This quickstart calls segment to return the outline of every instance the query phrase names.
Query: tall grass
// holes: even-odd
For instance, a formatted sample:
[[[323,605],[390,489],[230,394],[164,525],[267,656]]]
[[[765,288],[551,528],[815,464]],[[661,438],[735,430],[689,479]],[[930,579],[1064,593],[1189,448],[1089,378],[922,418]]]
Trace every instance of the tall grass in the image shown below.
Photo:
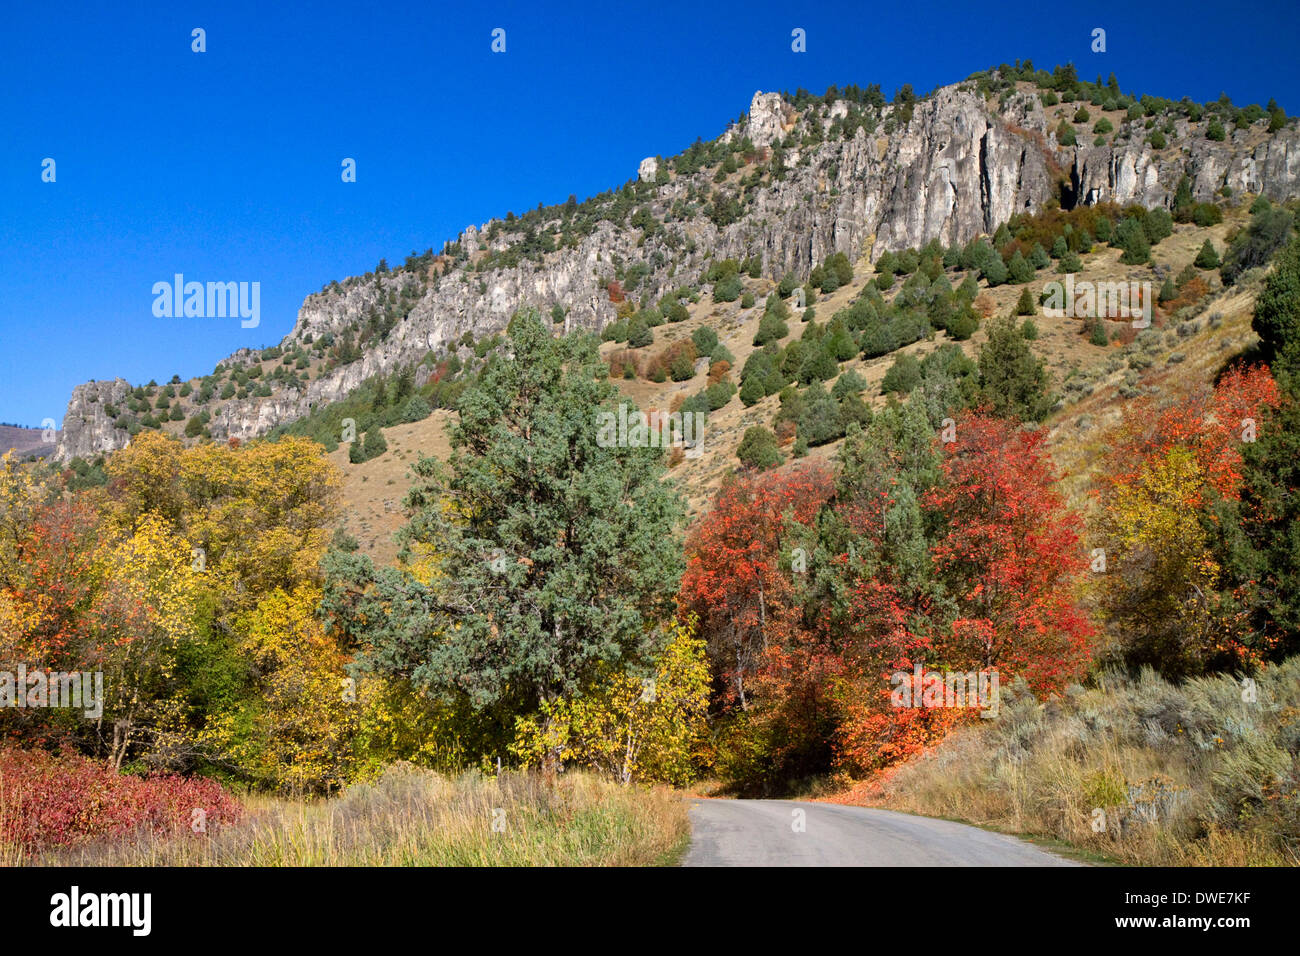
[[[625,787],[586,774],[565,774],[550,784],[537,774],[506,773],[494,779],[473,772],[455,779],[399,763],[372,784],[355,784],[335,799],[308,803],[254,797],[247,801],[245,821],[207,833],[162,840],[149,836],[100,842],[44,855],[36,863],[51,865],[144,866],[488,866],[649,865],[672,861],[684,846],[690,831],[683,802],[668,789]]]
[[[1019,687],[1004,695],[1000,717],[956,732],[934,750],[839,798],[987,825],[1010,832],[1047,836],[1125,863],[1160,865],[1300,865],[1300,656],[1268,668],[1255,677],[1254,699],[1240,680],[1227,676],[1206,677],[1174,685],[1147,671],[1135,679],[1106,673],[1093,689],[1074,688],[1062,697],[1040,704]]]

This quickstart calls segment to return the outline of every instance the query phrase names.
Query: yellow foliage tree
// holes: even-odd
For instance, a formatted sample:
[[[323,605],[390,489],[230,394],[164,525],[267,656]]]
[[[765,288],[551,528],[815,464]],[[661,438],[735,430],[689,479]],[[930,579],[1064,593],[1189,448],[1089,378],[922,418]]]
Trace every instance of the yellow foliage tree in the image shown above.
[[[303,584],[290,593],[278,588],[262,598],[252,610],[240,616],[235,625],[240,635],[239,651],[248,664],[257,692],[233,711],[213,716],[203,734],[204,749],[235,765],[262,784],[291,794],[331,792],[348,781],[353,758],[352,745],[361,707],[344,668],[348,658],[314,614],[321,596],[318,587]]]
[[[180,480],[189,501],[188,531],[228,595],[262,595],[278,588],[288,591],[319,580],[318,563],[330,540],[332,523],[337,515],[341,474],[324,456],[320,445],[308,439],[295,437],[273,442],[256,442],[233,449],[212,445],[199,445],[182,454]]]
[[[1109,571],[1105,599],[1109,616],[1118,624],[1137,662],[1193,669],[1216,637],[1215,588],[1220,570],[1211,553],[1209,537],[1201,519],[1207,482],[1192,450],[1176,446],[1143,467],[1132,480],[1116,484],[1108,499],[1104,523],[1113,553],[1108,559]]]
[[[103,584],[92,609],[98,648],[98,663],[104,671],[106,701],[101,721],[112,729],[109,759],[118,767],[142,731],[159,727],[169,712],[178,646],[196,639],[195,617],[200,586],[191,564],[189,544],[159,515],[148,511],[140,516],[135,531],[122,541],[107,543],[97,559]]]
[[[609,774],[626,784],[635,779],[683,785],[691,780],[694,750],[703,732],[708,700],[709,676],[703,641],[695,636],[695,619],[683,623],[673,622],[665,648],[654,664],[654,677],[641,679],[622,671],[607,669],[586,694],[544,705],[540,713],[517,719],[513,751],[526,765],[540,763],[545,752],[558,750],[561,760],[578,763]]]

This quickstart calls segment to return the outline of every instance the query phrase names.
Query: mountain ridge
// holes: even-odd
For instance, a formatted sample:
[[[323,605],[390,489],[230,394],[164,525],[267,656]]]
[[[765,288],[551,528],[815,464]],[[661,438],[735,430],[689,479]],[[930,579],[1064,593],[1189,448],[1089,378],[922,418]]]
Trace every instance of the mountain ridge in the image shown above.
[[[1153,115],[1132,96],[1123,121],[1104,98],[1100,115],[1116,128],[1113,137],[1089,146],[1064,144],[1065,109],[1089,99],[1063,100],[1030,81],[993,71],[937,89],[926,97],[881,104],[830,96],[800,101],[778,93],[755,93],[748,113],[707,144],[698,143],[673,159],[647,158],[625,186],[577,205],[576,201],[467,227],[437,255],[409,257],[407,266],[334,282],[305,298],[293,328],[275,348],[309,354],[308,380],[269,390],[270,394],[224,397],[203,405],[206,433],[216,440],[256,438],[351,394],[366,380],[414,366],[416,386],[431,380],[441,356],[466,354],[467,343],[500,332],[517,309],[561,310],[562,328],[598,331],[619,316],[619,299],[634,292],[646,303],[699,283],[698,277],[716,258],[758,259],[763,276],[807,278],[817,264],[840,252],[854,262],[938,239],[948,245],[989,233],[1013,215],[1059,202],[1064,206],[1105,202],[1169,207],[1184,175],[1197,202],[1229,193],[1287,198],[1300,180],[1300,133],[1293,120],[1274,130],[1268,114],[1215,140],[1204,134],[1218,116],[1210,105],[1199,120],[1161,106]],[[60,462],[90,458],[126,445],[132,432],[111,411],[130,397],[131,384],[120,378],[75,386],[54,457]],[[218,364],[227,371],[259,365],[261,352],[242,348]],[[1161,117],[1170,134],[1164,148],[1142,132]],[[328,353],[354,337],[364,340],[355,357]],[[1067,79],[1067,96],[1081,88]]]

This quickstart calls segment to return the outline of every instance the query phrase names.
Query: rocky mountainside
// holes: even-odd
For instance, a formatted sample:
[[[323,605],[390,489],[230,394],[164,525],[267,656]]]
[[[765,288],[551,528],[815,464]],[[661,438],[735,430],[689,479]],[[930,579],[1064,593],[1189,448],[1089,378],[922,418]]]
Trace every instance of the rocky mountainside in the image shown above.
[[[205,433],[215,440],[255,437],[351,394],[365,379],[415,365],[417,386],[434,374],[429,357],[468,353],[469,344],[503,329],[512,314],[525,306],[552,313],[563,327],[597,330],[615,319],[623,295],[651,303],[700,280],[714,258],[758,259],[763,276],[805,278],[833,253],[845,253],[853,263],[936,239],[945,244],[961,243],[1054,200],[1066,207],[1104,202],[1169,207],[1184,175],[1197,202],[1250,193],[1281,199],[1295,194],[1300,177],[1300,131],[1294,121],[1273,123],[1269,116],[1228,124],[1222,138],[1208,134],[1220,113],[1126,96],[1079,98],[1078,91],[1045,95],[1040,83],[991,71],[917,99],[756,93],[747,114],[711,143],[698,143],[672,159],[647,158],[627,185],[579,204],[574,201],[468,227],[438,255],[413,256],[406,265],[336,282],[307,297],[280,351],[307,356],[307,376],[261,388],[261,393],[210,394],[201,407],[189,398],[185,413],[205,410]],[[119,378],[75,387],[55,454],[63,462],[124,447],[132,433],[119,408],[133,389]],[[260,353],[244,349],[220,363],[224,372],[259,365]]]

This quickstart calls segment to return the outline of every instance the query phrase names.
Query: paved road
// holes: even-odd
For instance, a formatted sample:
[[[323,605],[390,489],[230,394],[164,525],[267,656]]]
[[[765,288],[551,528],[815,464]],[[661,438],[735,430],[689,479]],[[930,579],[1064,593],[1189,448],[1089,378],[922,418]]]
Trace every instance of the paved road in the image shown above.
[[[877,809],[783,800],[696,800],[691,803],[692,840],[683,864],[687,866],[1066,866],[1079,865],[1014,838],[956,823]]]

